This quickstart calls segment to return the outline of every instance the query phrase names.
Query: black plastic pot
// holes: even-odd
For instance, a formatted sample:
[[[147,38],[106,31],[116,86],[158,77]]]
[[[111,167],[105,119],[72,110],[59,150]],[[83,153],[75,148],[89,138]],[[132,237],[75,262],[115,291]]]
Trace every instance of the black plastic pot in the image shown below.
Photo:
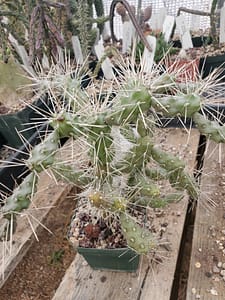
[[[208,45],[212,43],[212,39],[210,37],[204,36],[200,36],[198,37],[192,37],[193,48],[194,47],[201,47],[205,45]],[[172,41],[172,43],[173,47],[177,48],[181,48],[182,46],[181,41],[179,40],[176,40]]]
[[[208,76],[212,71],[218,68],[220,69],[219,73],[218,78],[221,82],[225,82],[225,54],[221,55],[215,56],[208,56],[205,58],[200,58],[199,66],[199,70],[202,75],[202,78],[204,78]]]
[[[87,262],[93,269],[102,270],[106,270],[126,272],[135,272],[138,268],[140,259],[140,255],[136,255],[138,254],[132,250],[128,248],[107,249],[85,248],[79,247],[75,249],[77,249],[78,253],[82,255]]]
[[[208,119],[212,120],[216,119],[215,118],[219,120],[220,124],[225,124],[225,104],[207,104],[203,109],[204,114],[206,115]]]
[[[22,146],[24,142],[18,134],[18,132],[27,140],[36,132],[39,130],[40,125],[36,125],[41,119],[44,125],[45,121],[45,117],[52,111],[52,103],[49,99],[47,95],[41,97],[30,106],[25,107],[24,109],[16,113],[8,114],[0,116],[0,147],[4,144],[17,149]]]
[[[184,126],[187,128],[194,128],[196,127],[194,122],[193,122],[191,118],[170,118],[166,118],[159,115],[158,116],[157,126],[160,127],[165,128],[163,127],[170,128],[183,128]],[[207,104],[202,107],[202,109],[201,113],[205,115],[209,120],[213,120],[218,119],[220,124],[225,124],[225,104],[221,104],[217,103],[219,104]]]
[[[4,195],[9,195],[12,190],[14,189],[15,185],[20,184],[24,178],[28,175],[29,171],[27,167],[21,163],[28,158],[29,154],[28,152],[30,147],[34,146],[40,142],[43,136],[46,132],[51,130],[46,123],[40,127],[38,131],[35,131],[32,136],[28,139],[27,143],[22,145],[19,149],[5,159],[4,165],[0,165],[0,199],[2,199]]]

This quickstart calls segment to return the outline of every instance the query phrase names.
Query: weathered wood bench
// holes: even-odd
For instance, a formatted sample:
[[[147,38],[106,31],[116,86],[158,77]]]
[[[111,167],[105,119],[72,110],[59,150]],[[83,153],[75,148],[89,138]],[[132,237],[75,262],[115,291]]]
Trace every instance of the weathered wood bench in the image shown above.
[[[216,299],[219,300],[225,299],[225,248],[225,152],[225,145],[217,145],[212,142],[207,142],[201,181],[201,195],[197,206],[192,247],[190,264],[187,291],[187,300],[201,299],[208,300]],[[216,207],[213,209],[211,203],[212,199],[215,203]]]

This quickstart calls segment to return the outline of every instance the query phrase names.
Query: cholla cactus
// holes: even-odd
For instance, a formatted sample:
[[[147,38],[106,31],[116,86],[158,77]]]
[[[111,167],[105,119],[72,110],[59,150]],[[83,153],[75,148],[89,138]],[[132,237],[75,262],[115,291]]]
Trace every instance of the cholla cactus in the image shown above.
[[[53,100],[59,95],[63,95],[63,104],[61,108],[56,101],[54,113],[48,118],[53,130],[41,143],[33,148],[26,163],[31,173],[15,191],[12,195],[5,199],[5,204],[2,208],[2,212],[6,217],[27,207],[36,189],[39,173],[47,169],[49,174],[55,174],[55,178],[60,178],[82,188],[83,192],[93,209],[117,216],[120,220],[122,230],[128,245],[138,253],[145,254],[158,246],[149,231],[138,224],[132,216],[130,208],[140,204],[145,206],[160,207],[181,199],[186,191],[192,199],[197,199],[199,195],[199,188],[194,178],[186,172],[184,162],[177,157],[161,149],[154,144],[154,131],[156,114],[159,113],[167,117],[185,117],[193,118],[200,132],[219,143],[225,142],[224,127],[219,125],[216,120],[212,121],[206,119],[205,115],[200,114],[203,101],[203,93],[207,85],[203,82],[194,82],[191,87],[180,85],[174,79],[174,74],[163,73],[157,68],[147,75],[127,64],[127,68],[122,68],[123,74],[120,79],[116,78],[114,87],[115,97],[110,99],[108,90],[112,92],[112,87],[106,89],[106,95],[104,100],[100,102],[98,98],[92,97],[96,87],[94,81],[88,87],[92,92],[82,89],[80,83],[83,77],[77,72],[71,72],[64,74],[53,74],[38,83],[54,94]],[[64,137],[69,137],[87,146],[86,162],[77,168],[71,163],[59,161],[56,155],[59,148],[59,140]],[[167,180],[177,192],[165,196],[160,188],[160,180]],[[124,143],[121,149],[121,139]],[[102,88],[99,93],[103,94]],[[154,162],[154,167],[150,166]]]

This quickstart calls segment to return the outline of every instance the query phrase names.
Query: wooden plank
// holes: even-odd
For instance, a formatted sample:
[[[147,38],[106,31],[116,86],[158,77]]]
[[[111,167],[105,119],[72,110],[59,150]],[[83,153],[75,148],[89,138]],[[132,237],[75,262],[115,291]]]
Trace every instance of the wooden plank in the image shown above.
[[[67,196],[72,187],[70,184],[59,182],[61,183],[56,183],[56,180],[51,177],[47,172],[40,173],[40,177],[37,190],[31,205],[28,209],[23,211],[17,218],[17,225],[15,233],[13,234],[12,243],[8,242],[0,242],[0,287],[1,287],[24,256],[30,247],[34,240],[34,236],[33,231],[37,232],[39,225],[43,223],[45,218],[51,209],[52,207],[56,206],[59,200]],[[59,151],[58,157],[62,156],[69,159],[72,154],[70,146],[70,141]],[[32,231],[31,224],[33,228]]]
[[[172,205],[164,210],[163,216],[157,218],[156,223],[164,224],[168,224],[164,237],[170,241],[170,245],[171,251],[164,251],[163,254],[166,258],[162,264],[154,265],[145,256],[137,274],[123,273],[104,271],[99,271],[93,270],[87,265],[82,257],[78,254],[66,273],[64,278],[56,292],[52,300],[62,300],[66,294],[67,300],[112,300],[116,299],[125,300],[169,300],[174,276],[179,248],[188,201],[187,197],[181,201]],[[188,162],[189,169],[193,169],[199,138],[199,133],[193,130],[187,142],[187,133],[182,129],[174,129],[167,129],[162,131],[158,138],[165,147],[176,149],[176,152]]]
[[[197,208],[193,239],[193,240],[189,274],[186,299],[190,300],[194,299],[209,300],[215,299],[220,300],[225,299],[225,277],[221,275],[225,272],[220,272],[225,269],[225,265],[222,267],[218,267],[218,264],[225,263],[225,211],[225,202],[224,198],[225,192],[225,157],[224,153],[225,149],[225,145],[221,145],[219,146],[212,142],[209,141],[204,161],[203,175],[201,181],[201,193]],[[207,200],[212,199],[217,202],[217,207],[209,209],[209,204],[207,204]]]
[[[87,264],[81,256],[77,254],[75,259],[70,266],[65,275],[62,282],[57,290],[55,295],[52,300],[60,300],[64,299],[65,295],[67,300],[98,300],[113,299],[124,300],[137,299],[139,293],[141,289],[141,286],[148,268],[147,262],[144,263],[142,268],[140,268],[140,273],[133,273],[113,272],[92,270]]]
[[[151,273],[150,271],[144,283],[141,295],[140,300],[154,300],[158,299],[163,300],[169,300],[173,283],[179,251],[185,218],[188,202],[188,196],[181,201],[181,202],[170,205],[165,213],[164,222],[168,224],[166,235],[170,243],[171,251],[162,253],[165,257],[162,264],[153,264]],[[188,142],[187,139],[187,133],[178,129],[173,133],[173,128],[172,133],[168,137],[164,144],[171,145],[178,150],[177,154],[185,159],[190,172],[195,167],[195,160],[199,139],[199,135],[197,131],[193,129]]]
[[[0,286],[1,287],[24,256],[30,247],[34,238],[33,232],[27,217],[27,211],[23,211],[25,212],[18,217],[16,232],[13,235],[13,240],[10,248],[10,242],[0,242]],[[34,198],[33,205],[29,210],[30,214],[35,218],[29,218],[35,232],[36,232],[41,223],[43,223],[45,218],[49,212],[52,207],[56,206],[60,198],[65,198],[69,192],[71,188],[71,186],[67,184],[61,184],[56,185],[54,180],[50,178],[47,174],[43,174],[40,179],[40,183],[38,186],[39,191]]]

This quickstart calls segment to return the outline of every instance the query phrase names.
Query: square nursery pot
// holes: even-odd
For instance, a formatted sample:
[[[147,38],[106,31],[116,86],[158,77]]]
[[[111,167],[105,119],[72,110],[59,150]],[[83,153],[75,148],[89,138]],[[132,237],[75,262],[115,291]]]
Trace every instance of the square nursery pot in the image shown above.
[[[107,270],[111,271],[130,272],[135,272],[138,268],[140,259],[140,255],[136,255],[138,254],[132,250],[128,248],[105,249],[88,248],[78,247],[76,249],[84,258],[91,267],[96,270]]]
[[[190,118],[182,118],[184,117],[179,118],[173,117],[175,118],[169,118],[163,117],[160,115],[158,115],[158,120],[156,124],[158,127],[163,128],[183,128],[184,126],[187,128],[194,128],[196,127],[192,119]],[[206,104],[202,106],[202,112],[200,113],[204,113],[209,120],[213,120],[218,119],[220,124],[223,125],[225,124],[225,103],[214,103],[212,104]],[[225,100],[225,95],[224,98]]]
[[[52,103],[47,95],[43,95],[37,100],[32,103],[32,104],[17,112],[3,115],[0,115],[0,146],[7,145],[17,149],[23,145],[23,142],[19,136],[18,132],[27,140],[36,132],[38,131],[41,126],[35,124],[42,119],[42,124],[45,124],[45,119],[53,109]]]
[[[29,169],[25,164],[21,163],[29,158],[29,150],[31,146],[34,146],[41,142],[43,137],[48,133],[52,131],[52,129],[47,122],[42,125],[38,127],[38,129],[31,136],[26,143],[21,146],[13,151],[13,154],[9,154],[5,159],[4,166],[0,164],[0,203],[3,198],[3,195],[8,195],[14,189],[16,185],[21,183],[25,177],[29,174]],[[60,147],[66,142],[67,138],[61,138],[60,141]],[[4,142],[2,141],[2,136],[0,135],[0,151]]]
[[[200,58],[199,65],[199,71],[201,75],[202,73],[202,78],[203,78],[207,77],[210,73],[216,69],[218,69],[219,73],[218,78],[216,78],[222,82],[225,82],[225,54],[221,54],[223,55],[212,56],[208,56],[204,58]]]
[[[176,79],[177,82],[184,82],[184,83],[190,80],[191,81],[196,81],[199,68],[199,59],[188,60],[180,58],[175,59],[177,60],[170,60],[166,62],[166,66],[171,73],[177,74]]]
[[[16,185],[21,183],[23,179],[27,176],[29,172],[27,167],[20,162],[26,160],[29,156],[28,150],[30,146],[34,146],[41,141],[41,136],[48,131],[52,130],[47,124],[43,124],[38,130],[34,132],[28,140],[27,143],[14,150],[13,153],[8,155],[5,159],[4,166],[0,164],[0,202],[4,196],[2,195],[7,195],[13,190]],[[5,138],[0,135],[0,149],[5,143]]]
[[[192,37],[192,41],[194,49],[195,48],[202,47],[202,46],[211,44],[213,39],[208,36],[195,36],[197,37]],[[178,48],[182,48],[182,45],[180,40],[173,40],[172,43],[173,47]]]

